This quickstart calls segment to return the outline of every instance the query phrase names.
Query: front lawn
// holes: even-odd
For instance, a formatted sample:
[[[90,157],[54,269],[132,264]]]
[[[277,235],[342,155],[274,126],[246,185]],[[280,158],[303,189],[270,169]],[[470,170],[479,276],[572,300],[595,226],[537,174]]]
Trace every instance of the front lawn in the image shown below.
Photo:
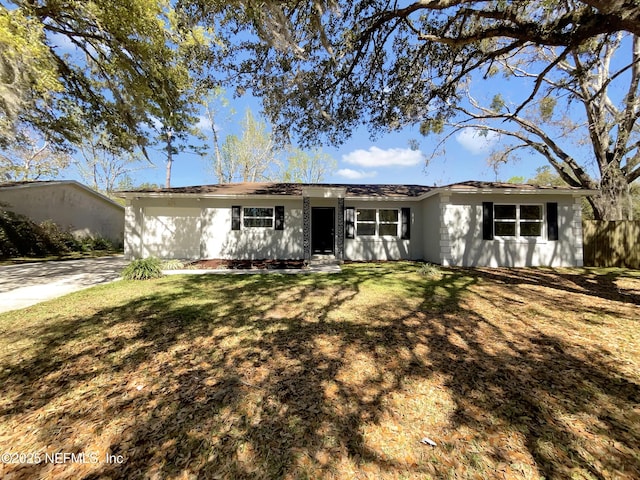
[[[418,264],[406,263],[345,265],[341,275],[283,275],[175,276],[144,282],[122,281],[90,289],[23,310],[0,315],[0,478],[266,478],[380,478],[631,479],[640,477],[640,274],[623,270],[445,269],[433,278],[418,275]],[[420,443],[425,436],[437,446]]]

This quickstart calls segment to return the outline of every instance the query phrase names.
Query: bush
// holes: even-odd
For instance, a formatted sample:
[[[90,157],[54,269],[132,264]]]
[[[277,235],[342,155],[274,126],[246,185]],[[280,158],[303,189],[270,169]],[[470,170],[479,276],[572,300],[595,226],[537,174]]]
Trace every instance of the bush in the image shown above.
[[[101,237],[95,237],[88,236],[80,240],[82,251],[115,250],[111,241],[105,238]]]
[[[181,270],[185,268],[185,264],[181,261],[176,259],[170,259],[162,263],[162,269],[165,270]]]
[[[148,258],[134,260],[122,271],[122,277],[127,280],[144,280],[162,277],[161,266],[161,262],[156,258],[150,257]]]
[[[49,242],[55,251],[54,253],[63,253],[80,250],[80,241],[75,238],[70,232],[62,229],[56,224],[50,220],[46,220],[39,225],[42,230],[43,234],[47,237]]]
[[[0,258],[7,258],[23,256],[32,257],[40,257],[67,254],[73,252],[89,252],[99,250],[114,250],[113,245],[110,241],[101,237],[87,237],[79,239],[50,220],[37,224],[27,217],[9,210],[7,205],[0,203]]]
[[[421,275],[431,279],[437,279],[441,277],[442,273],[439,266],[434,264],[428,263],[424,263],[417,272]]]
[[[55,240],[50,239],[48,233],[41,227],[27,217],[5,209],[0,206],[0,257],[6,258],[20,256],[43,256],[60,253],[60,247]]]

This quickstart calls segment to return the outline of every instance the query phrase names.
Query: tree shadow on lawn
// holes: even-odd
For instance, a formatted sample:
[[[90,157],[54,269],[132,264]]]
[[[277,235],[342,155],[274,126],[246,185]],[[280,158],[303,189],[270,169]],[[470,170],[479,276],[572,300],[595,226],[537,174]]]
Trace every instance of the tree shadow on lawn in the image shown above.
[[[192,277],[182,279],[183,290],[163,294],[159,284],[158,292],[94,314],[48,325],[42,333],[41,349],[27,361],[0,372],[8,402],[0,404],[0,419],[21,431],[23,446],[47,446],[61,452],[107,452],[124,457],[123,464],[75,465],[26,465],[15,471],[19,479],[72,473],[79,478],[173,478],[187,473],[199,478],[294,478],[343,477],[353,474],[385,477],[466,475],[559,478],[577,473],[598,478],[640,476],[639,386],[616,369],[611,360],[588,354],[578,345],[537,325],[524,304],[500,311],[500,292],[478,291],[478,284],[494,280],[483,271],[447,270],[441,279],[425,280],[410,263],[405,270],[358,266],[337,275],[305,277],[288,276]],[[440,445],[434,449],[418,443],[423,434],[434,435]],[[535,291],[523,303],[540,301]],[[382,435],[388,425],[397,429],[396,433]],[[404,454],[389,450],[395,441]],[[433,398],[441,388],[443,401]]]
[[[516,285],[528,285],[553,288],[561,292],[575,293],[587,295],[593,298],[640,305],[640,290],[625,291],[616,284],[617,279],[640,279],[640,274],[629,274],[634,270],[620,269],[603,269],[593,268],[571,269],[531,268],[483,268],[478,270],[486,280],[492,280],[500,283]]]

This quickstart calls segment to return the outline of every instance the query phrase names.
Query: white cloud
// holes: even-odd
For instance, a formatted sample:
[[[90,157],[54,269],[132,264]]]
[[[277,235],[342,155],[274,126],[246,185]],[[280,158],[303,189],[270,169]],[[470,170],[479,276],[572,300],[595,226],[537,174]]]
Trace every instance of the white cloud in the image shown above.
[[[342,156],[342,160],[347,163],[369,168],[374,167],[405,166],[414,166],[420,163],[423,159],[422,152],[405,148],[393,148],[385,150],[372,146],[367,150],[359,149]]]
[[[69,37],[65,35],[57,33],[47,33],[47,36],[53,48],[57,48],[65,52],[69,52],[75,50],[77,47]]]
[[[456,140],[463,148],[475,155],[486,153],[498,142],[500,136],[497,132],[487,131],[485,135],[480,132],[480,130],[468,128],[463,130],[455,136]]]
[[[366,178],[371,178],[376,176],[378,172],[372,171],[366,172],[361,170],[345,169],[341,169],[336,172],[338,176],[344,177],[352,180],[356,180]]]
[[[196,126],[200,131],[204,132],[208,132],[211,130],[212,124],[210,118],[204,115],[202,115],[198,117],[198,121],[196,125]]]

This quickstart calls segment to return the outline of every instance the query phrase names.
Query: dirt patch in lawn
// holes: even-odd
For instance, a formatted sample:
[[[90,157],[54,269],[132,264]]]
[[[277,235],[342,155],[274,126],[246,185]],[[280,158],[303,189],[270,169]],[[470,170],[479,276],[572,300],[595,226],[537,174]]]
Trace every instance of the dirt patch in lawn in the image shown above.
[[[302,269],[304,266],[304,260],[275,260],[271,259],[251,260],[236,260],[214,259],[206,259],[192,262],[188,266],[199,269],[286,269]]]
[[[420,263],[347,264],[340,275],[218,275],[170,277],[144,282],[118,282],[0,317],[0,453],[85,454],[86,461],[28,463],[29,458],[9,455],[0,466],[0,479],[67,478],[400,479],[480,478],[517,479],[640,479],[640,273],[622,270],[480,269],[439,269],[428,278],[419,274]]]

